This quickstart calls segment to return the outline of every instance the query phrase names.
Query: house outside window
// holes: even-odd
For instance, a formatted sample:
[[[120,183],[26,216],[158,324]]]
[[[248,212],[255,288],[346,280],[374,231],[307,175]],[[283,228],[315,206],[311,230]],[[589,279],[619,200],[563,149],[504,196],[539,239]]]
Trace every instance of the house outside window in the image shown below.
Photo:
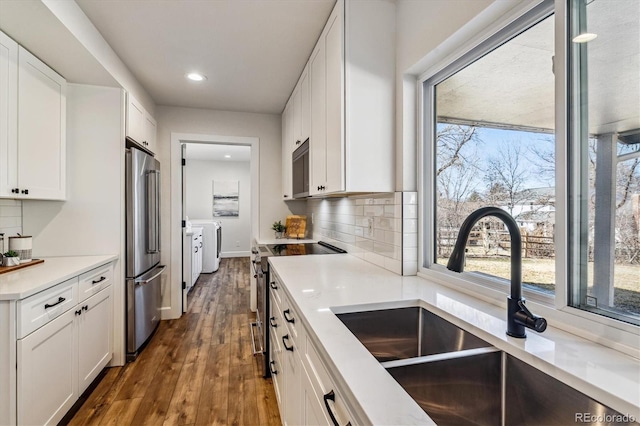
[[[445,268],[461,223],[472,211],[485,206],[498,206],[512,215],[520,227],[523,243],[523,284],[526,297],[559,309],[572,307],[636,325],[640,324],[640,101],[640,3],[635,0],[569,0],[560,7],[551,0],[542,2],[508,24],[502,30],[422,80],[423,166],[423,253],[421,273],[461,277]],[[508,292],[510,237],[501,221],[488,217],[477,224],[467,243],[464,281],[495,291]],[[567,18],[554,14],[558,10],[566,11]],[[565,46],[556,54],[558,43]]]

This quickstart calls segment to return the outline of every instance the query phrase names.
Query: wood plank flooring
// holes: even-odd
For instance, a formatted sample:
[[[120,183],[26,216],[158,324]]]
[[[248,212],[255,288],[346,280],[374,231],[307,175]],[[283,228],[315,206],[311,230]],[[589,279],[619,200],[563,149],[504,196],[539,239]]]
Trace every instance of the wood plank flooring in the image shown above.
[[[76,425],[280,425],[281,421],[271,379],[263,380],[258,359],[251,354],[249,322],[255,315],[249,310],[249,258],[230,258],[221,260],[220,270],[213,274],[202,274],[189,296],[188,311],[179,320],[162,321],[154,337],[135,362],[110,369],[69,423]]]

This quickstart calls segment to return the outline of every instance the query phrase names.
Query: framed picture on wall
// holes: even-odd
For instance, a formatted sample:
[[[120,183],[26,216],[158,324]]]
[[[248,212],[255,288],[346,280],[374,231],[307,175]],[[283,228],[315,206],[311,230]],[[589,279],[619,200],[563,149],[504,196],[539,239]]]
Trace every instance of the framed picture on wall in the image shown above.
[[[213,181],[213,217],[239,217],[239,181]]]

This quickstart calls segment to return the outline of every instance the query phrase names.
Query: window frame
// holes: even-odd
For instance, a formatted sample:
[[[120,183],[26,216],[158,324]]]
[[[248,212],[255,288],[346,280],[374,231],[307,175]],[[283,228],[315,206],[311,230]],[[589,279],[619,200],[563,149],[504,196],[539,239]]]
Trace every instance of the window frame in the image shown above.
[[[505,281],[482,276],[473,272],[454,273],[433,262],[436,241],[435,234],[435,146],[434,141],[435,115],[427,114],[434,102],[433,86],[551,14],[555,15],[554,39],[555,51],[554,71],[555,75],[556,205],[556,258],[555,265],[556,275],[555,298],[533,291],[526,291],[525,295],[540,315],[544,315],[555,326],[629,353],[636,350],[640,327],[632,324],[569,306],[569,278],[575,271],[570,266],[569,250],[576,250],[576,238],[570,238],[569,216],[574,210],[568,195],[577,193],[577,187],[569,189],[568,185],[579,186],[576,167],[570,164],[569,144],[574,143],[572,135],[580,129],[575,118],[576,111],[571,102],[573,78],[570,73],[570,41],[569,36],[570,0],[540,0],[517,5],[501,11],[496,7],[489,11],[487,25],[481,32],[477,26],[466,25],[454,35],[459,43],[443,43],[443,49],[448,51],[426,61],[425,71],[416,79],[417,105],[418,174],[419,236],[418,259],[418,276],[461,291],[493,304],[506,306]]]

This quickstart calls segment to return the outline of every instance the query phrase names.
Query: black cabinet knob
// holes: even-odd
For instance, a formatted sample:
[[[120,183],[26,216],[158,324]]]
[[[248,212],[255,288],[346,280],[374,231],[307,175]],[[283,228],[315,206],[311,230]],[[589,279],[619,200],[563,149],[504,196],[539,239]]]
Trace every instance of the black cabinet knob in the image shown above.
[[[29,192],[28,189],[24,189],[26,190],[22,190],[21,192],[26,195],[28,195]]]

